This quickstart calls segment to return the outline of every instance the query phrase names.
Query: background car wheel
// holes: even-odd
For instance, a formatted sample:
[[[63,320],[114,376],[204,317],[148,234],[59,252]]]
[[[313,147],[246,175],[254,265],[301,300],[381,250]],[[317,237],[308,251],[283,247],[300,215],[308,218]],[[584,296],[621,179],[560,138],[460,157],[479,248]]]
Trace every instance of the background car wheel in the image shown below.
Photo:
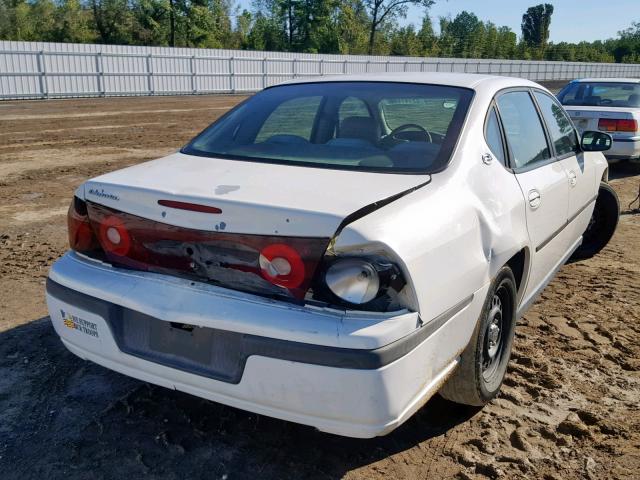
[[[506,371],[511,352],[515,325],[516,285],[513,273],[510,268],[505,266],[499,271],[490,288],[471,340],[462,354],[458,368],[439,392],[441,396],[454,402],[468,405],[481,406],[493,399],[499,391]]]
[[[603,249],[608,243],[612,237],[617,227],[620,212],[619,201],[617,195],[611,186],[605,183],[601,183],[593,213],[588,226],[583,235],[583,241],[581,245],[572,255],[571,260],[578,260],[591,258]]]

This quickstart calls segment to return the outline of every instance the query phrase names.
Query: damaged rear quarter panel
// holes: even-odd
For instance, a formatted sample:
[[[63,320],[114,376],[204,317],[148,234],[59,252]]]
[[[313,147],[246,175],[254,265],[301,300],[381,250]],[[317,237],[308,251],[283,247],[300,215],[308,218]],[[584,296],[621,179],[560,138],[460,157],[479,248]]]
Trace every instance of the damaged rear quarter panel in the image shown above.
[[[482,125],[469,125],[450,166],[445,171],[433,175],[431,183],[347,225],[336,239],[335,253],[382,252],[398,263],[415,294],[415,307],[423,321],[427,322],[485,286],[502,266],[519,251],[527,248],[528,243],[523,196],[514,175],[496,160],[487,165],[482,162],[482,155],[489,151],[484,139]],[[485,115],[471,114],[471,118],[481,117],[481,122]]]

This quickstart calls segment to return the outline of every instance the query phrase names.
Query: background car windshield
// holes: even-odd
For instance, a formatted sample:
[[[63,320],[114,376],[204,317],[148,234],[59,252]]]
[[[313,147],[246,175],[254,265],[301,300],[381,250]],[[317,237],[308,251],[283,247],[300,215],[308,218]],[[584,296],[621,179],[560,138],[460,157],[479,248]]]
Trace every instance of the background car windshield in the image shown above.
[[[640,108],[640,84],[636,83],[608,82],[575,82],[570,84],[557,95],[562,104],[569,106],[604,106],[634,108]]]
[[[427,173],[441,170],[448,162],[458,137],[473,94],[469,89],[443,86],[382,82],[326,82],[275,87],[260,92],[213,124],[182,150],[186,154],[272,163],[283,163],[341,169],[350,169],[405,173]]]

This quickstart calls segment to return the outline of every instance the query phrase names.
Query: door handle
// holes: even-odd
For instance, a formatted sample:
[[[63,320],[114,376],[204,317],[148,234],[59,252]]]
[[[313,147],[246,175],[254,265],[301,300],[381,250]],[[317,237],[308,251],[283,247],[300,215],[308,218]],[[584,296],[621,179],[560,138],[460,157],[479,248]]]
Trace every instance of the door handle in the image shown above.
[[[568,173],[568,177],[569,183],[571,187],[575,187],[577,183],[577,178],[576,173],[572,170]]]
[[[539,191],[536,189],[534,189],[529,191],[528,198],[529,204],[531,208],[535,210],[536,209],[540,206],[541,200],[541,195]]]

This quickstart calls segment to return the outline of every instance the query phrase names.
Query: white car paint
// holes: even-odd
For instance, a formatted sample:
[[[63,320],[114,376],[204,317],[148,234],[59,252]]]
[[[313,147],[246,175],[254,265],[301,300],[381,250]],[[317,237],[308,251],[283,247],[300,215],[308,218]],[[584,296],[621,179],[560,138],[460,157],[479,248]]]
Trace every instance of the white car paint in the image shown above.
[[[583,152],[516,175],[498,161],[482,161],[491,153],[484,136],[485,117],[494,97],[507,88],[547,90],[523,79],[475,75],[416,73],[327,77],[297,81],[382,81],[454,85],[473,89],[475,94],[448,168],[430,176],[352,172],[216,160],[178,154],[99,177],[78,188],[77,196],[141,216],[179,226],[212,230],[211,218],[193,212],[177,211],[164,218],[154,203],[162,197],[224,206],[226,231],[300,236],[333,235],[345,216],[371,203],[408,190],[415,190],[345,225],[330,245],[336,254],[377,252],[396,262],[407,279],[401,311],[380,313],[331,309],[310,305],[294,305],[167,275],[119,269],[72,252],[65,255],[51,269],[50,280],[70,291],[169,322],[179,322],[306,345],[345,348],[353,352],[392,348],[399,342],[428,330],[428,337],[391,362],[377,368],[344,368],[255,355],[249,357],[238,384],[215,380],[136,357],[120,350],[104,317],[84,304],[73,304],[51,290],[46,296],[53,325],[67,347],[79,356],[128,375],[247,410],[316,427],[323,431],[355,437],[383,436],[406,420],[438,390],[456,365],[473,332],[492,278],[498,270],[520,252],[524,254],[524,270],[518,294],[520,316],[580,243],[592,213],[599,184],[608,166],[601,153]],[[94,323],[100,337],[91,338],[65,326],[65,314]],[[541,192],[541,205],[533,210],[526,196],[534,188]]]
[[[102,175],[85,183],[82,187],[81,197],[133,214],[182,227],[210,230],[217,224],[224,223],[224,229],[235,233],[310,236],[331,236],[345,216],[367,205],[429,181],[430,175],[381,175],[374,173],[350,171],[336,176],[335,171],[287,165],[264,164],[231,160],[219,160],[176,153],[167,157]],[[214,205],[221,208],[222,213],[213,218],[200,213],[166,209],[167,218],[161,216],[162,211],[157,208],[157,201],[169,196],[185,201]],[[361,183],[367,184],[371,188],[359,189],[354,195],[354,186]]]
[[[613,160],[634,159],[640,158],[640,106],[636,107],[593,106],[564,105],[565,109],[569,114],[579,132],[590,130],[599,131],[598,123],[600,118],[619,119],[635,119],[639,126],[639,130],[635,132],[605,132],[612,135],[613,141],[612,148],[605,153],[606,157]],[[590,82],[607,83],[626,83],[637,84],[640,92],[640,79],[620,78],[586,78],[577,80],[571,83],[586,83]]]

